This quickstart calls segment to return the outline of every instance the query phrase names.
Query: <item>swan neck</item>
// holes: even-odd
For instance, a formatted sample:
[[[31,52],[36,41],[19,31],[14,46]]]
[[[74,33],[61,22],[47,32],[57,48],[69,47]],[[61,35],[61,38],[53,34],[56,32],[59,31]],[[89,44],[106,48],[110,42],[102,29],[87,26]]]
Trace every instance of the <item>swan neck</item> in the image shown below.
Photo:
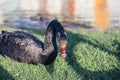
[[[53,52],[55,50],[57,50],[56,35],[56,31],[53,27],[49,26],[48,27],[46,33],[44,45],[44,54],[49,54]]]

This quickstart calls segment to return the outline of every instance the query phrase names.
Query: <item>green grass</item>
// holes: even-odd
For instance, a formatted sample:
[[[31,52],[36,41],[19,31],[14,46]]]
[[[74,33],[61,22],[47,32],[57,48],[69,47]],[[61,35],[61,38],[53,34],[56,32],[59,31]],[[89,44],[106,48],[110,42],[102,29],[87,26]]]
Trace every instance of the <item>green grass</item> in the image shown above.
[[[58,55],[56,59],[52,65],[46,66],[40,64],[36,65],[28,64],[24,63],[20,63],[6,58],[6,59],[1,56],[0,57],[0,80],[120,80],[120,31],[112,29],[113,30],[99,31],[93,31],[81,30],[71,31],[67,31],[68,37],[67,57],[68,58],[64,59],[60,56],[60,53],[58,53]],[[42,31],[31,29],[25,29],[23,30],[31,33],[42,40],[43,42],[44,40],[44,31]],[[4,27],[0,27],[0,31],[3,30],[11,31],[18,30],[22,30],[20,29],[16,29]]]

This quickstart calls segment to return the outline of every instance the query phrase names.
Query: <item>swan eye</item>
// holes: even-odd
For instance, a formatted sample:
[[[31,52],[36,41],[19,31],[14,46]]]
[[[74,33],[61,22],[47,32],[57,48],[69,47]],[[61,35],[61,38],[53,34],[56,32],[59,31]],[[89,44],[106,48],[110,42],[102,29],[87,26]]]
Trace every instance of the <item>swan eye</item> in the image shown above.
[[[62,41],[65,40],[67,40],[67,33],[65,32],[58,32],[58,39]]]

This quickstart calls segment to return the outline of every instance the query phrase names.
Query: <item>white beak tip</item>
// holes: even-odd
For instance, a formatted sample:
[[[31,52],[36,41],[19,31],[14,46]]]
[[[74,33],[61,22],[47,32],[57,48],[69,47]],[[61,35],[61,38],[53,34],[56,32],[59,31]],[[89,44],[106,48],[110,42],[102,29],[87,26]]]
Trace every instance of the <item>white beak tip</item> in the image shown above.
[[[62,57],[65,58],[66,58],[66,54],[62,54]]]

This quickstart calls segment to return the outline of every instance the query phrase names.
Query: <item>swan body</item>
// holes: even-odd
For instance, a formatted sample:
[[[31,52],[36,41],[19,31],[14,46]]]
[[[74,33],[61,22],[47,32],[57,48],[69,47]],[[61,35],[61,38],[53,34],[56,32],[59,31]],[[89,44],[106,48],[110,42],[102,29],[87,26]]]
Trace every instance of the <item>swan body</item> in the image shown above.
[[[59,44],[61,45],[62,43],[62,47],[60,46],[61,54],[64,56],[62,57],[66,57],[66,50],[67,40],[67,36],[65,31],[63,27],[60,22],[56,21],[58,20],[54,20],[50,22],[47,28],[45,36],[45,40],[44,43],[37,38],[31,34],[21,31],[16,31],[12,32],[2,31],[2,33],[0,35],[0,54],[5,57],[8,57],[14,60],[25,63],[37,64],[40,63],[46,65],[50,64],[54,61],[57,56],[58,50],[56,40],[56,35],[58,36],[58,40]],[[63,47],[63,45],[64,45],[66,46]]]

